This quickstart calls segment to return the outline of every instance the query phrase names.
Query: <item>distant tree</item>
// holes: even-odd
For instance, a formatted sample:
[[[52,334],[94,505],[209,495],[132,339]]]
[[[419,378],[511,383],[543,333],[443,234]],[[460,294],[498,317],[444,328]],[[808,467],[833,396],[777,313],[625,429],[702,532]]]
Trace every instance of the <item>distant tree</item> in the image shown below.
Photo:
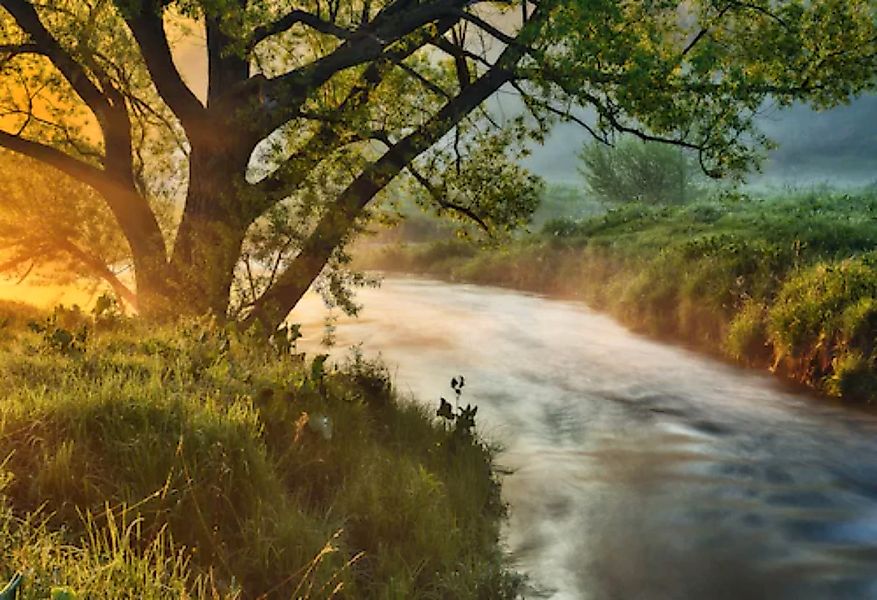
[[[614,146],[596,143],[586,144],[580,154],[581,164],[579,169],[591,193],[600,200],[609,203],[643,202],[661,204],[685,203],[695,198],[702,190],[703,172],[693,157],[677,147],[634,139],[624,139]]]
[[[509,1],[453,0],[0,0],[0,146],[53,167],[90,187],[110,211],[130,250],[141,313],[158,316],[209,312],[223,319],[233,313],[273,329],[317,279],[343,262],[344,248],[371,219],[385,188],[410,179],[434,213],[470,219],[488,231],[505,231],[527,221],[536,204],[539,187],[514,159],[527,140],[542,140],[555,121],[575,121],[600,139],[623,133],[689,148],[714,175],[748,167],[765,141],[756,128],[756,112],[768,101],[780,106],[802,101],[821,108],[835,105],[874,85],[877,49],[873,0],[513,0]],[[168,181],[178,183],[179,226],[168,233],[153,208]],[[487,101],[501,93],[518,93],[529,112],[519,119],[501,119]],[[203,44],[201,73],[182,70],[179,45]],[[259,256],[252,282],[236,288],[234,278],[247,275],[241,260]],[[280,254],[269,263],[252,244],[262,238]],[[231,311],[234,289],[249,291],[247,305]],[[589,122],[579,119],[584,106],[597,117]],[[75,206],[60,223],[76,220]],[[188,85],[206,79],[206,90]]]
[[[5,151],[0,151],[0,275],[23,281],[29,278],[50,278],[54,282],[69,283],[88,280],[107,283],[119,299],[136,308],[136,296],[122,274],[131,269],[130,250],[111,213],[92,189],[36,161]]]

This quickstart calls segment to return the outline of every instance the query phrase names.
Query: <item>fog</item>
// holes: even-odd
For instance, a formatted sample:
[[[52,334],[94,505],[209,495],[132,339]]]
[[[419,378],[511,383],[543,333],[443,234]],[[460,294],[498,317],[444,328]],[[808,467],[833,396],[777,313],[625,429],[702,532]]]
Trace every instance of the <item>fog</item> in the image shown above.
[[[763,172],[749,177],[751,183],[762,185],[810,185],[824,183],[859,186],[877,182],[877,96],[871,95],[854,100],[851,104],[820,112],[801,105],[783,110],[772,109],[765,112],[760,121],[760,126],[778,145],[763,166]],[[575,183],[579,181],[576,152],[589,137],[578,125],[558,125],[542,147],[536,147],[526,162],[526,166],[550,182],[559,183]]]

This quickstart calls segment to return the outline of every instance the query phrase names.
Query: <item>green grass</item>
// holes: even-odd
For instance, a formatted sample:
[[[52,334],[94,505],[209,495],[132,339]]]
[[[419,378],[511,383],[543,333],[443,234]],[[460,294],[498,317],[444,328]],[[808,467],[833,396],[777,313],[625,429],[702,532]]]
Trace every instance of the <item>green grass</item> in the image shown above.
[[[22,569],[26,576],[22,598],[48,598],[52,586],[66,586],[83,598],[513,598],[520,579],[506,568],[498,540],[505,511],[492,465],[492,450],[472,436],[459,435],[437,422],[430,410],[396,396],[386,370],[355,355],[337,369],[315,368],[298,355],[281,354],[263,341],[194,320],[171,331],[108,318],[95,322],[68,311],[38,332],[26,329],[20,307],[0,305],[5,324],[0,330],[0,381],[6,394],[0,406],[0,458],[4,458],[0,522],[0,578]],[[85,333],[69,344],[58,343],[58,330]]]
[[[435,246],[391,247],[360,262],[365,266],[429,273],[443,277],[578,297],[614,315],[638,331],[685,341],[744,364],[769,368],[830,395],[852,400],[877,401],[877,306],[877,193],[844,194],[816,191],[759,198],[727,197],[678,206],[627,205],[591,219],[550,221],[539,234],[501,249],[474,253],[458,250],[449,258],[440,254]]]

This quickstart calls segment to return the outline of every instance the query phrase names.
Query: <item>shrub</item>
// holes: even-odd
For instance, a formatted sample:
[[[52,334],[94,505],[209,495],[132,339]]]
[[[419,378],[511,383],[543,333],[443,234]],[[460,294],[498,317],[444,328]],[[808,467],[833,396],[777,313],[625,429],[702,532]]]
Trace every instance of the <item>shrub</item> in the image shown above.
[[[856,313],[846,312],[852,307],[862,307],[859,302],[865,302],[877,296],[877,271],[875,267],[877,255],[871,254],[859,258],[846,260],[839,263],[820,263],[793,276],[784,285],[770,311],[770,336],[779,356],[802,357],[824,341],[839,340],[844,328],[851,332],[861,325],[855,319]],[[865,312],[860,314],[862,318],[869,313]]]
[[[831,372],[827,379],[825,388],[828,393],[836,397],[859,401],[870,402],[877,400],[877,372],[873,358],[866,358],[861,352],[855,351],[844,352],[834,360]]]
[[[767,311],[765,306],[756,301],[749,301],[743,307],[733,318],[728,329],[723,348],[727,355],[740,362],[752,365],[763,364],[770,356],[767,328]]]

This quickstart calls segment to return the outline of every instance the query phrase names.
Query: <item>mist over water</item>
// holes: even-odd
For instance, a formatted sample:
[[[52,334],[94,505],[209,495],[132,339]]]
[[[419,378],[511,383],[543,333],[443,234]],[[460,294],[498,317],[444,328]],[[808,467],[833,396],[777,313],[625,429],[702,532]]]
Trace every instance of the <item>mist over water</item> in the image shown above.
[[[514,472],[504,479],[504,494],[511,507],[506,543],[516,565],[529,575],[533,589],[528,596],[562,599],[765,598],[776,599],[877,598],[877,417],[833,406],[825,401],[790,391],[768,375],[739,370],[682,349],[643,339],[582,305],[485,287],[448,284],[419,279],[387,279],[380,289],[361,292],[364,311],[359,319],[338,322],[338,353],[360,342],[366,355],[381,354],[393,373],[398,388],[436,406],[440,394],[450,398],[449,379],[463,373],[467,382],[462,402],[478,404],[480,433],[504,446],[498,462]],[[315,351],[324,313],[320,300],[312,295],[291,316],[305,325],[305,346]]]

